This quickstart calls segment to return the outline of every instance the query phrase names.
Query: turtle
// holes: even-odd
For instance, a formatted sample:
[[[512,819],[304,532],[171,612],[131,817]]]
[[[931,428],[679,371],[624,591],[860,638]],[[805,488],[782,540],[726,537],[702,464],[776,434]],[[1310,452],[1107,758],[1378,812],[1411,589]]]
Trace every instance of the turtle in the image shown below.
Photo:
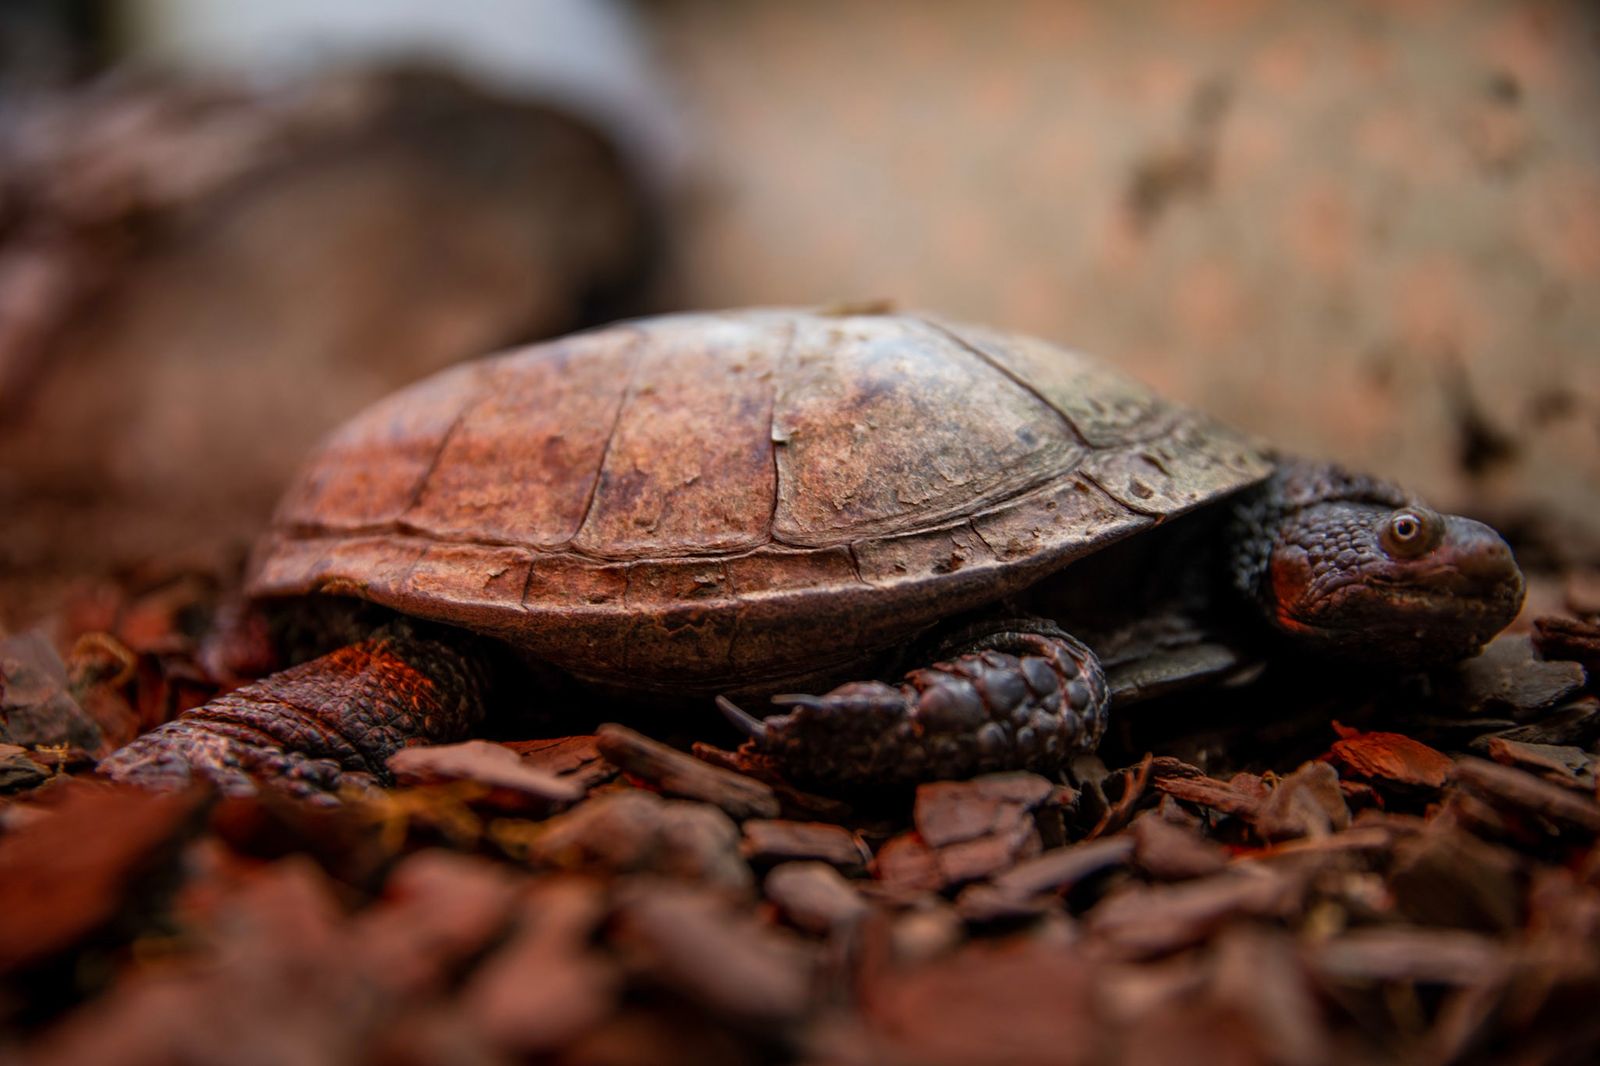
[[[206,777],[227,791],[250,791],[263,778],[307,795],[332,795],[352,772],[387,781],[386,759],[406,744],[457,742],[477,730],[508,672],[495,655],[617,695],[663,712],[714,699],[787,777],[839,787],[888,786],[1009,769],[1050,771],[1100,743],[1110,707],[1226,675],[1250,645],[1400,670],[1470,657],[1518,614],[1524,582],[1507,543],[1488,525],[1436,512],[1396,485],[1325,462],[1288,457],[1204,415],[1164,400],[1105,364],[1049,342],[933,316],[857,310],[755,309],[666,315],[619,323],[452,367],[378,402],[332,434],[291,484],[250,558],[245,592],[264,605],[357,599],[380,614],[355,641],[226,694],[138,738],[101,762],[110,777],[164,787]]]

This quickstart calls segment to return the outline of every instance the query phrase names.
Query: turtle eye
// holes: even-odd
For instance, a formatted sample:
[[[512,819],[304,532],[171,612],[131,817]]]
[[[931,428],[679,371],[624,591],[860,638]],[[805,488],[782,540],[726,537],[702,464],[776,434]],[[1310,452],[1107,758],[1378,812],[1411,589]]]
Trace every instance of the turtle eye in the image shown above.
[[[1437,540],[1438,520],[1430,513],[1415,507],[1396,511],[1385,522],[1380,536],[1382,547],[1392,557],[1407,559],[1419,556],[1431,548]]]

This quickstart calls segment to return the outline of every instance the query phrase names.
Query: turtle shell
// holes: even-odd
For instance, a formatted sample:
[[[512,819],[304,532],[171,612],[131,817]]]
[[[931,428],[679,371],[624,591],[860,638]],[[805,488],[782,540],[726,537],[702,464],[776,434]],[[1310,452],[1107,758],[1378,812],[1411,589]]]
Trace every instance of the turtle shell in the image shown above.
[[[636,688],[694,691],[749,689],[831,672],[905,638],[941,618],[1011,593],[1107,544],[1265,478],[1271,462],[1249,439],[1169,403],[1098,363],[1039,340],[923,317],[763,310],[668,316],[619,324],[451,368],[387,398],[350,421],[324,444],[288,492],[253,559],[249,590],[260,597],[342,593],[491,635],[582,677]]]

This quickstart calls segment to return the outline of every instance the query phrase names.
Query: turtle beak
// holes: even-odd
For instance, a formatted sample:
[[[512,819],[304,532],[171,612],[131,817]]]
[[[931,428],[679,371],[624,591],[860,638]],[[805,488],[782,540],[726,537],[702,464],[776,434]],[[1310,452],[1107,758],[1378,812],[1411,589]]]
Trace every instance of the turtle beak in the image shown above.
[[[1515,600],[1515,606],[1519,609],[1524,593],[1524,580],[1509,546],[1497,532],[1487,525],[1470,519],[1452,516],[1448,522],[1445,540],[1440,550],[1453,565],[1469,589],[1506,601]],[[1514,617],[1514,612],[1506,621]]]
[[[1436,580],[1425,578],[1419,583],[1453,600],[1465,623],[1470,623],[1473,638],[1481,646],[1511,623],[1520,611],[1525,595],[1525,581],[1509,546],[1497,532],[1483,523],[1452,515],[1448,520],[1445,538],[1433,554],[1438,568]]]

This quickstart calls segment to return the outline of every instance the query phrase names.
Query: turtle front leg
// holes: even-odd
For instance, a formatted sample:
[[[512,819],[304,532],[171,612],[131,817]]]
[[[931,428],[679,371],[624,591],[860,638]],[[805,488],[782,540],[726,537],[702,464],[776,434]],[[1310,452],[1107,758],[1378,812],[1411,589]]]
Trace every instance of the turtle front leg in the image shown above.
[[[158,788],[179,788],[197,779],[211,780],[226,794],[250,794],[264,781],[303,796],[329,795],[337,790],[346,771],[358,771],[387,783],[387,757],[412,742],[445,743],[464,738],[482,716],[489,672],[485,658],[470,640],[443,636],[418,636],[401,626],[264,678],[192,710],[138,738],[101,761],[97,770],[113,779]]]
[[[798,779],[850,785],[904,784],[1011,769],[1053,771],[1074,754],[1096,748],[1105,728],[1109,692],[1098,658],[1081,642],[1043,623],[1034,631],[1005,630],[975,643],[973,650],[907,673],[897,686],[875,681],[847,683],[822,696],[794,695],[774,697],[773,702],[790,710],[761,722],[744,719],[756,748]],[[725,700],[719,702],[730,715],[743,714]]]

